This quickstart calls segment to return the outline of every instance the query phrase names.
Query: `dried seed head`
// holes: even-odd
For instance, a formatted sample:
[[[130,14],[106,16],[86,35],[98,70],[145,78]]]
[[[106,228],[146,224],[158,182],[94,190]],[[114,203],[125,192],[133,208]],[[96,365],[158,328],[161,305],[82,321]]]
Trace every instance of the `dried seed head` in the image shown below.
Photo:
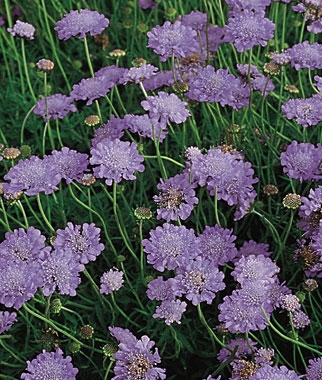
[[[286,84],[284,87],[285,90],[291,93],[295,93],[295,94],[299,93],[299,89],[294,85],[290,84]]]
[[[99,124],[100,123],[100,119],[98,115],[90,115],[85,118],[84,123],[88,126],[95,126]]]
[[[90,174],[84,174],[81,180],[83,185],[86,186],[90,186],[96,182],[96,177],[95,179],[94,175]]]
[[[59,337],[58,332],[50,328],[47,329],[47,330],[43,332],[40,338],[43,348],[49,351],[50,351],[54,348],[58,348],[59,346]]]
[[[282,204],[283,202],[283,206],[290,209],[297,209],[301,204],[301,196],[297,194],[287,194],[284,198]]]
[[[147,63],[147,61],[143,58],[136,58],[134,59],[133,59],[131,63],[133,65],[131,66],[137,67],[141,67],[142,65]]]
[[[270,75],[275,76],[279,74],[280,72],[280,66],[277,64],[273,62],[268,62],[270,63],[265,63],[263,67],[264,72],[270,74]]]
[[[50,61],[52,60],[44,59],[40,59],[36,64],[37,69],[43,72],[48,72],[54,69],[54,62]]]
[[[113,354],[117,352],[118,349],[112,344],[107,344],[103,346],[102,350],[104,355],[108,357],[112,356]]]
[[[279,191],[278,189],[275,185],[269,184],[265,186],[264,186],[263,190],[264,194],[266,194],[267,196],[276,195]]]
[[[8,159],[15,159],[20,156],[21,152],[19,149],[15,148],[4,148],[2,154],[3,158]]]
[[[109,55],[112,57],[117,58],[122,57],[126,55],[126,52],[124,50],[120,49],[115,49],[111,51],[110,50]]]
[[[318,288],[318,284],[316,280],[314,279],[307,279],[303,284],[304,291],[305,290],[309,292],[313,292],[312,291]]]

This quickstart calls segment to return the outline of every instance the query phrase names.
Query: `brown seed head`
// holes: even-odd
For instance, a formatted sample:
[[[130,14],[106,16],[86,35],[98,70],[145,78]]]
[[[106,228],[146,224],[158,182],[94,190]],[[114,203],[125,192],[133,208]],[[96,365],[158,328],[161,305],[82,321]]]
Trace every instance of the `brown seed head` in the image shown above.
[[[91,126],[95,126],[99,124],[100,123],[100,119],[98,115],[90,115],[86,117],[84,121],[86,125]]]
[[[301,204],[301,196],[297,194],[287,194],[284,198],[282,204],[283,202],[283,206],[290,209],[297,209]]]
[[[275,185],[269,184],[263,187],[263,189],[264,194],[266,194],[268,196],[275,195],[279,192],[278,188]]]
[[[15,159],[20,156],[21,152],[19,149],[15,148],[4,148],[3,153],[2,151],[2,156],[6,159]]]
[[[37,69],[43,72],[48,72],[54,69],[54,62],[50,61],[52,60],[44,59],[40,59],[36,64]]]

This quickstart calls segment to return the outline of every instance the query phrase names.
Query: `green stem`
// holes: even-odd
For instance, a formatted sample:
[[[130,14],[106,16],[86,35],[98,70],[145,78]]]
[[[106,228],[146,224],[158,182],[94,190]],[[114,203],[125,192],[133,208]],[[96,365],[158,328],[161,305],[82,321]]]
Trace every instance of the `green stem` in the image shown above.
[[[36,197],[37,198],[37,202],[40,213],[46,225],[49,227],[50,231],[56,234],[56,232],[54,228],[53,227],[45,214],[45,213],[42,206],[40,195],[40,193],[38,193]]]

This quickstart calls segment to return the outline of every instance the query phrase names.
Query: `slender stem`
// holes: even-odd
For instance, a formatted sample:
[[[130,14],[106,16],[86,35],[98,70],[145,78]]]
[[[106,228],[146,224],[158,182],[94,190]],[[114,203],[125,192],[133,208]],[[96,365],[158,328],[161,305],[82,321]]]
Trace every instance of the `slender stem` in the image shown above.
[[[28,67],[26,59],[25,49],[24,38],[21,38],[21,44],[22,52],[23,64],[26,78],[28,87],[31,94],[32,98],[35,103],[37,102],[37,98],[36,97],[33,89],[31,84]]]

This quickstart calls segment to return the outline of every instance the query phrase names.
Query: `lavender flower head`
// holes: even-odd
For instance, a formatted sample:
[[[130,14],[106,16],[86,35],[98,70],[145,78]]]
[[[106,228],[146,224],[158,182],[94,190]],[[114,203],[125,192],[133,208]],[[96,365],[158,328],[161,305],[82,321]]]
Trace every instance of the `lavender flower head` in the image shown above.
[[[26,372],[21,375],[21,379],[28,380],[40,380],[45,378],[49,379],[53,378],[53,374],[55,376],[55,380],[76,380],[76,374],[78,373],[78,369],[74,367],[71,362],[72,358],[69,356],[63,357],[63,351],[58,347],[55,352],[46,352],[45,350],[40,354],[37,355],[36,358],[31,361],[27,361],[27,365]]]
[[[67,222],[67,227],[63,230],[59,228],[56,232],[57,235],[53,243],[54,249],[71,249],[74,256],[74,260],[82,264],[86,264],[90,261],[95,261],[97,256],[99,256],[104,249],[104,244],[100,243],[100,228],[95,227],[94,223],[89,224],[85,223],[82,225],[74,225],[70,222]]]
[[[268,40],[273,39],[274,35],[275,25],[272,21],[264,17],[264,12],[253,12],[247,9],[242,12],[238,12],[232,17],[228,19],[228,24],[224,26],[225,35],[224,38],[224,42],[233,43],[239,53],[246,50],[250,50],[252,47],[257,45],[266,46]]]
[[[268,93],[274,90],[275,86],[272,80],[261,73],[255,65],[241,64],[237,64],[237,68],[239,72],[243,77],[244,83],[247,83],[248,79],[251,85],[251,86],[254,91],[260,91],[262,95],[262,96],[267,97]],[[249,74],[249,79],[248,78],[248,70],[250,75]]]
[[[0,334],[1,334],[6,331],[8,331],[17,320],[16,318],[18,313],[5,311],[0,311]]]
[[[227,5],[232,8],[232,11],[230,11],[230,14],[233,15],[237,13],[241,12],[245,10],[248,10],[256,12],[261,12],[265,11],[266,7],[270,5],[271,1],[272,0],[226,0]]]
[[[322,169],[320,166],[322,158],[322,145],[317,143],[317,147],[310,143],[298,143],[297,141],[293,140],[291,144],[287,147],[286,151],[281,153],[280,157],[281,165],[283,166],[283,170],[290,178],[299,179],[301,183],[304,180],[318,181],[318,180],[322,179]]]
[[[236,256],[233,261],[235,262],[239,260],[242,256],[247,257],[251,255],[263,255],[267,257],[268,257],[273,253],[269,251],[269,245],[265,243],[258,243],[253,240],[248,240],[250,241],[244,241],[243,245],[238,249],[238,252]]]
[[[142,101],[141,104],[144,110],[148,111],[150,117],[153,122],[160,122],[163,124],[168,124],[172,122],[179,124],[185,122],[190,113],[185,107],[187,103],[183,101],[176,95],[172,93],[170,94],[162,91],[156,96],[148,96],[146,100]]]
[[[79,38],[85,38],[88,32],[93,36],[101,33],[105,29],[109,26],[109,21],[104,15],[99,13],[96,11],[91,11],[87,9],[82,9],[79,11],[75,10],[71,10],[69,13],[64,15],[63,19],[57,21],[56,25],[54,29],[58,34],[58,38],[61,40],[67,40],[72,37],[80,34]]]
[[[116,118],[113,114],[112,116],[111,114],[110,119],[107,123],[95,130],[94,136],[91,140],[91,143],[92,147],[96,147],[99,142],[106,138],[111,139],[109,140],[119,139],[124,135],[124,131],[127,127],[124,119]]]
[[[231,354],[231,352],[232,351],[237,347],[238,347],[236,352],[235,353],[235,357],[239,359],[242,359],[247,357],[247,355],[252,355],[254,352],[257,344],[258,343],[250,339],[245,340],[244,338],[233,338],[235,339],[231,339],[228,343],[226,343],[224,348],[221,348],[217,356],[217,359],[222,363],[223,363],[228,359]],[[230,352],[229,349],[231,350]]]
[[[140,340],[136,339],[128,330],[119,328],[115,335],[115,328],[109,327],[109,329],[112,335],[122,339],[118,346],[119,350],[111,356],[116,360],[114,371],[115,376],[111,380],[125,379],[123,380],[151,380],[166,379],[165,370],[155,366],[161,362],[157,347],[152,353],[152,348],[155,344],[155,342],[150,340],[148,336],[144,335]],[[125,339],[127,335],[129,335],[129,339]]]
[[[305,127],[306,127],[318,124],[322,119],[322,97],[318,94],[314,94],[310,98],[302,99],[291,99],[283,103],[281,109],[283,113],[283,117],[290,119],[288,120],[295,118],[297,123]]]
[[[182,294],[182,289],[180,283],[177,278],[170,278],[166,280],[161,276],[158,276],[156,279],[152,280],[148,283],[148,288],[146,292],[148,298],[152,300],[163,301],[172,301],[176,299],[176,297],[180,297]]]
[[[105,182],[109,187],[115,180],[115,183],[119,183],[122,179],[129,180],[135,180],[136,178],[133,172],[142,172],[146,169],[141,162],[145,160],[138,152],[136,144],[125,141],[121,141],[117,139],[111,140],[106,138],[91,149],[91,155],[90,162],[92,165],[96,165],[93,170],[96,178],[105,178]]]
[[[168,134],[166,127],[163,123],[159,122],[152,121],[150,117],[146,114],[142,115],[138,115],[126,114],[123,119],[126,128],[132,133],[136,133],[140,136],[151,139],[155,139],[159,142],[162,142]]]
[[[35,29],[34,26],[28,23],[17,20],[13,28],[7,28],[7,31],[13,36],[17,36],[28,39],[33,40],[34,38]]]
[[[315,42],[310,45],[308,41],[304,41],[294,45],[286,50],[286,53],[290,56],[290,60],[291,66],[298,70],[302,68],[307,68],[311,70],[318,69],[322,69],[322,44]]]
[[[301,197],[302,204],[299,209],[299,216],[303,219],[297,225],[305,231],[304,236],[309,237],[318,233],[320,226],[320,221],[322,218],[322,186],[319,186],[315,189],[310,189],[308,197]]]
[[[24,191],[26,195],[31,196],[43,192],[46,194],[50,194],[54,191],[58,190],[57,186],[61,179],[60,175],[56,173],[56,168],[47,161],[43,160],[36,156],[31,156],[29,159],[19,160],[17,164],[9,169],[9,172],[4,177],[5,180],[9,180],[11,184],[3,184],[5,192],[9,192]]]
[[[192,11],[188,14],[184,15],[182,15],[181,19],[182,25],[191,27],[192,29],[202,31],[200,30],[204,30],[207,26],[208,20],[208,15],[205,13],[201,12],[198,10],[194,11]]]
[[[199,50],[199,44],[197,38],[197,32],[188,26],[184,26],[178,19],[173,25],[167,20],[162,26],[158,25],[147,33],[148,39],[148,43],[147,47],[152,48],[155,53],[160,56],[160,61],[165,61],[173,56],[177,58],[186,57],[191,53]]]
[[[139,67],[131,67],[128,71],[127,70],[119,81],[119,83],[124,84],[124,85],[128,83],[138,83],[142,82],[146,79],[148,79],[155,74],[158,70],[158,68],[150,64],[144,64]]]
[[[123,272],[116,269],[111,269],[107,272],[103,273],[103,274],[100,279],[100,293],[108,295],[114,291],[118,291],[123,285],[124,281],[123,277],[124,273]]]
[[[217,265],[225,265],[227,262],[232,261],[237,254],[237,250],[234,241],[238,238],[234,235],[232,235],[232,230],[222,228],[217,225],[213,227],[206,226],[203,232],[198,235],[198,239],[202,257],[209,260]]]
[[[218,291],[225,289],[226,286],[223,281],[224,277],[224,273],[220,271],[215,263],[198,256],[193,260],[183,260],[183,262],[176,271],[176,278],[181,282],[183,293],[187,299],[191,301],[194,306],[196,306],[201,302],[207,302],[207,304],[211,304]]]
[[[147,255],[147,262],[152,265],[158,271],[162,272],[166,269],[171,270],[176,268],[184,257],[187,258],[193,258],[197,256],[200,251],[198,245],[193,229],[188,229],[184,226],[176,226],[166,223],[161,226],[156,227],[156,229],[150,231],[150,238],[141,240]]]
[[[56,168],[58,176],[59,175],[66,180],[66,184],[70,184],[74,180],[81,182],[84,173],[88,168],[89,161],[87,154],[80,153],[67,147],[63,147],[60,151],[55,150],[49,155],[43,158]]]
[[[69,112],[76,112],[77,110],[76,106],[72,103],[74,99],[65,95],[59,93],[41,99],[37,102],[33,112],[37,115],[43,116],[45,121],[52,119],[62,119],[66,117]]]
[[[279,367],[275,366],[273,367],[269,365],[267,365],[260,367],[255,373],[255,374],[249,377],[249,380],[262,380],[266,379],[273,380],[300,380],[301,376],[297,375],[295,371],[291,370],[284,366]]]
[[[301,310],[296,310],[290,313],[293,326],[296,329],[302,329],[309,325],[310,324],[310,320],[308,316]]]
[[[46,254],[42,255],[42,263],[44,283],[42,287],[43,293],[46,296],[53,294],[57,287],[58,293],[63,295],[66,294],[72,296],[76,296],[76,289],[81,281],[80,274],[85,268],[85,266],[76,261],[74,253],[71,248],[60,249],[62,248],[57,248],[50,252],[46,252]]]
[[[154,201],[158,204],[157,215],[157,219],[164,219],[168,222],[171,220],[177,221],[179,217],[183,220],[187,219],[190,215],[194,207],[194,205],[198,203],[198,199],[195,195],[195,185],[189,182],[189,176],[187,173],[179,174],[166,180],[160,179],[160,182],[157,187],[161,194],[153,196]]]
[[[44,251],[50,250],[50,247],[45,247],[45,242],[46,238],[41,233],[41,231],[31,226],[27,230],[27,231],[22,228],[16,229],[12,232],[5,232],[5,238],[0,244],[0,266],[5,265],[8,261],[17,263],[22,262],[29,263],[34,261],[38,261]]]
[[[307,362],[309,363],[306,369],[306,376],[307,380],[321,380],[322,368],[322,357],[317,357],[319,358],[311,359]]]
[[[183,314],[186,310],[187,303],[178,299],[174,300],[166,300],[162,301],[161,305],[157,306],[154,315],[153,313],[153,318],[158,318],[165,319],[165,324],[170,325],[175,322],[179,324],[181,324],[181,318]]]

